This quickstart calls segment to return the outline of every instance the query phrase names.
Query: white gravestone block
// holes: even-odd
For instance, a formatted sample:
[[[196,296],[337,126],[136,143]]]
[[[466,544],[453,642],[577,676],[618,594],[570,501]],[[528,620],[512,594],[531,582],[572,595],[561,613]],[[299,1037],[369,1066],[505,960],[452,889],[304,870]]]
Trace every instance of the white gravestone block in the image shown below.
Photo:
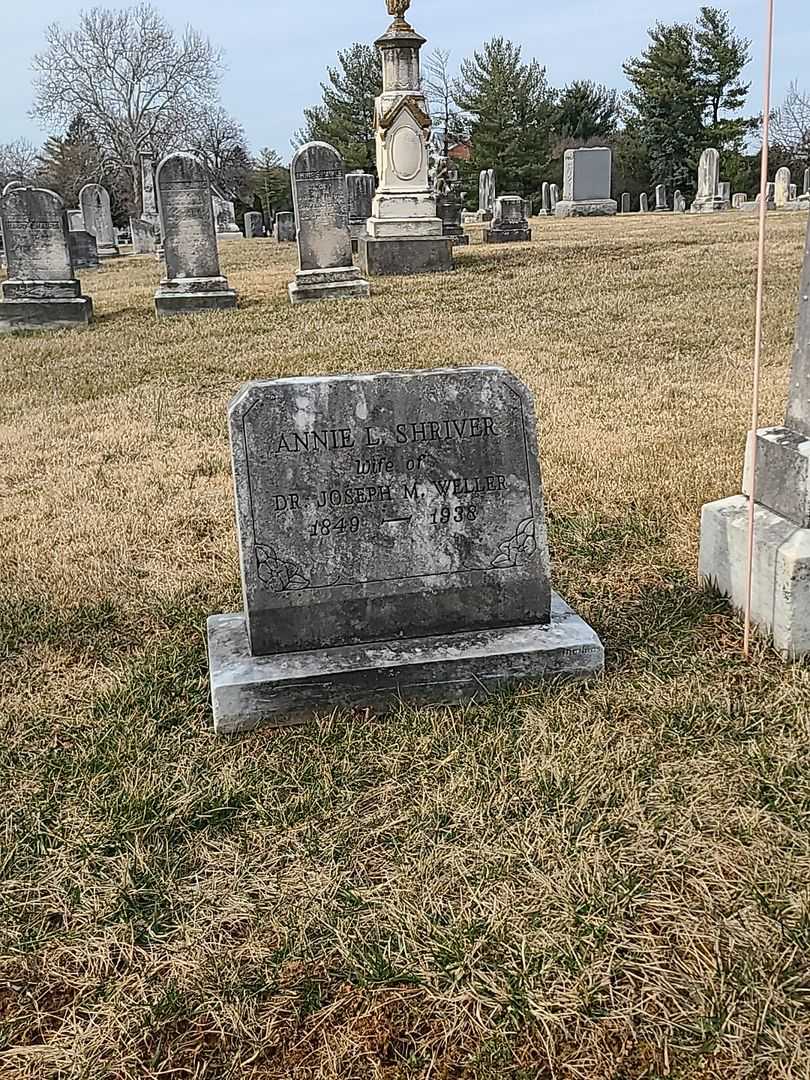
[[[109,192],[99,184],[87,184],[81,189],[79,197],[82,214],[86,229],[96,240],[98,255],[101,259],[113,258],[119,255],[112,218]]]
[[[611,197],[612,154],[609,148],[566,149],[564,156],[563,197],[554,208],[557,217],[587,216],[611,216],[617,213],[617,204]]]

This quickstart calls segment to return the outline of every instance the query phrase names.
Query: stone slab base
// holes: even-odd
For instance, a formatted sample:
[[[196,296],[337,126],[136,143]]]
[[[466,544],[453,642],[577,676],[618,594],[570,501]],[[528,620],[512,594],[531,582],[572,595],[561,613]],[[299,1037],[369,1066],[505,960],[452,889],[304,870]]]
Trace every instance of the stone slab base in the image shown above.
[[[519,230],[507,230],[489,229],[485,228],[483,231],[483,239],[484,243],[528,242],[532,237],[532,233],[531,229]]]
[[[348,299],[368,299],[370,295],[370,287],[368,281],[361,277],[357,269],[352,267],[347,271],[329,273],[327,270],[321,273],[298,272],[295,281],[289,284],[288,289],[290,301],[294,304],[327,300]]]
[[[604,667],[604,649],[596,633],[556,594],[552,596],[552,623],[545,625],[472,632],[428,638],[398,640],[263,657],[251,656],[243,613],[211,616],[208,621],[208,649],[215,732],[225,734],[250,730],[264,723],[276,726],[300,723],[337,707],[366,708],[384,714],[403,700],[426,705],[479,699],[519,683],[557,678],[580,681],[600,674]]]
[[[757,430],[757,461],[756,502],[803,529],[810,529],[810,437],[784,427],[771,427]],[[746,496],[750,495],[752,486],[751,479],[752,437],[749,432],[742,491]]]
[[[118,247],[98,247],[98,258],[106,260],[112,259],[120,257],[120,252]]]
[[[407,275],[449,271],[454,269],[451,240],[445,237],[383,239],[361,236],[358,243],[358,263],[364,277],[373,276]]]
[[[775,649],[785,658],[796,658],[810,654],[810,530],[800,528],[758,504],[755,513],[755,536],[752,605],[752,617],[756,624],[772,636]],[[745,607],[748,528],[748,498],[740,495],[704,505],[701,517],[699,572],[701,581],[715,588],[739,610]]]
[[[193,314],[212,309],[232,309],[237,307],[237,293],[233,290],[228,290],[209,292],[196,291],[185,293],[158,289],[155,295],[155,306],[157,318],[162,318],[176,315]]]
[[[17,299],[0,301],[0,333],[20,331],[85,327],[92,321],[93,312],[92,299],[85,297],[68,299]]]
[[[554,215],[559,218],[576,217],[607,216],[616,215],[618,207],[617,201],[610,199],[600,199],[598,200],[581,200],[577,201],[559,200],[554,207]]]

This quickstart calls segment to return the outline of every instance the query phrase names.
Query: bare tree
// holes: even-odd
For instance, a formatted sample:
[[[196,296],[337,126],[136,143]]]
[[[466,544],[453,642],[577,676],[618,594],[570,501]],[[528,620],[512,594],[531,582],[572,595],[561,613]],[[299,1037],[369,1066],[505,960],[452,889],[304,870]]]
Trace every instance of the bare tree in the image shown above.
[[[772,138],[775,144],[797,161],[810,161],[810,95],[800,90],[797,83],[792,82],[782,105],[774,111],[771,121]]]
[[[451,145],[466,138],[466,126],[462,116],[454,106],[453,95],[453,79],[450,72],[450,51],[436,48],[425,60],[423,72],[423,88],[430,105],[434,129],[433,134],[434,140],[446,158]]]
[[[179,39],[152,5],[141,3],[120,12],[97,7],[81,14],[77,30],[69,30],[54,22],[47,30],[47,49],[34,57],[34,115],[55,126],[65,125],[78,114],[85,119],[110,165],[126,171],[131,176],[133,190],[139,199],[138,153],[145,150],[159,155],[177,146],[177,136],[185,130],[185,118],[199,107],[216,102],[222,55],[204,36],[188,26]]]
[[[8,183],[12,181],[29,181],[34,179],[38,170],[38,153],[34,146],[23,138],[6,144],[0,144],[0,191]]]
[[[198,109],[188,120],[187,146],[204,160],[215,183],[222,192],[235,199],[244,193],[252,163],[242,125],[224,109],[220,107]]]

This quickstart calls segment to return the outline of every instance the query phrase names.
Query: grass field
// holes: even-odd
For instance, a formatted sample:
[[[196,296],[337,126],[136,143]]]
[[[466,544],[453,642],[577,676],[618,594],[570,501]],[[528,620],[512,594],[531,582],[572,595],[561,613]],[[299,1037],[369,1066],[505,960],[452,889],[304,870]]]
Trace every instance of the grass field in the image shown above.
[[[703,502],[739,492],[748,404],[756,218],[746,215],[700,218],[652,215],[602,221],[536,221],[533,244],[462,250],[455,275],[374,281],[371,302],[291,308],[286,295],[296,253],[264,240],[223,245],[223,268],[241,295],[240,311],[155,323],[151,301],[159,271],[153,258],[122,259],[82,278],[98,314],[92,330],[0,340],[0,1075],[5,1080],[212,1080],[586,1080],[810,1077],[810,666],[782,664],[760,640],[750,665],[742,661],[740,620],[695,586],[699,509]],[[336,711],[308,728],[220,741],[211,736],[204,634],[206,615],[240,606],[225,416],[228,400],[248,378],[496,362],[511,368],[535,393],[556,585],[604,637],[606,678],[592,687],[528,690],[472,708],[403,710],[382,722]],[[779,422],[784,410],[805,214],[770,215],[762,423]]]

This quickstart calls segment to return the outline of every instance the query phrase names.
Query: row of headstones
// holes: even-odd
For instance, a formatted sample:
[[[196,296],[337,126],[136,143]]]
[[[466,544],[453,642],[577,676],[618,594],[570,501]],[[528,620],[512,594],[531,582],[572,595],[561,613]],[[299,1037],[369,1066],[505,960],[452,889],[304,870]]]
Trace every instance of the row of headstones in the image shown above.
[[[792,183],[790,168],[782,167],[777,171],[775,181],[766,186],[766,199],[768,208],[775,209],[793,208],[798,209],[810,204],[810,168],[805,169],[803,193],[799,195],[797,185]],[[736,193],[732,195],[730,182],[717,182],[716,196],[709,194],[714,188],[705,184],[703,192],[699,192],[696,202],[697,209],[703,212],[714,210],[745,209],[759,205],[759,195],[753,203],[749,203],[746,193]],[[655,186],[655,212],[669,211],[666,185],[660,184]],[[685,212],[687,208],[686,199],[677,189],[673,195],[673,212]],[[631,213],[631,195],[625,192],[621,199],[621,213]],[[649,212],[648,194],[643,191],[639,196],[639,213]]]
[[[572,149],[565,151],[562,198],[557,184],[543,182],[541,190],[541,205],[537,212],[538,216],[572,217],[581,216],[611,216],[617,213],[617,204],[611,197],[612,152],[606,147]],[[479,176],[479,210],[473,215],[468,215],[467,219],[482,222],[495,221],[497,216],[496,178],[494,169],[482,170]],[[531,203],[522,199],[526,219],[531,215]],[[507,196],[509,200],[518,196]]]

